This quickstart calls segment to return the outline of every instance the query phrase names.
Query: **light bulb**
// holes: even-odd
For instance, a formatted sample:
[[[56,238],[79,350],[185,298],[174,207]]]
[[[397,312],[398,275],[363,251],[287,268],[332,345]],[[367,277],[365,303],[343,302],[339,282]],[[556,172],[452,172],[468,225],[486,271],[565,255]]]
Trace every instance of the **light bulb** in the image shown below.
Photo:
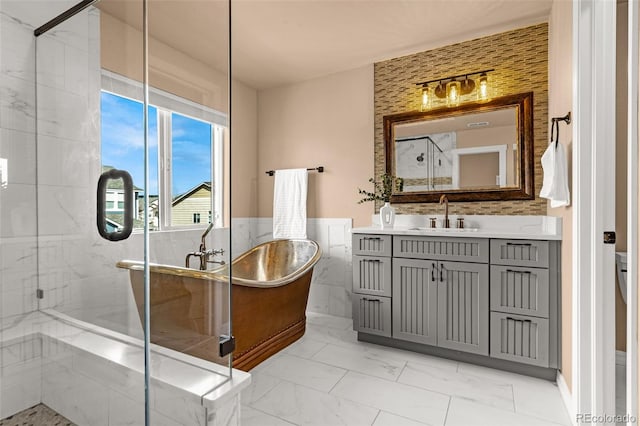
[[[460,99],[461,86],[460,82],[456,80],[453,80],[448,83],[446,87],[447,93],[447,106],[458,106]]]
[[[487,75],[483,72],[478,79],[478,85],[477,96],[478,100],[485,100],[489,99],[489,84]]]
[[[427,86],[422,87],[422,101],[420,109],[421,111],[425,111],[430,109],[432,104],[432,98],[433,96],[431,87]]]

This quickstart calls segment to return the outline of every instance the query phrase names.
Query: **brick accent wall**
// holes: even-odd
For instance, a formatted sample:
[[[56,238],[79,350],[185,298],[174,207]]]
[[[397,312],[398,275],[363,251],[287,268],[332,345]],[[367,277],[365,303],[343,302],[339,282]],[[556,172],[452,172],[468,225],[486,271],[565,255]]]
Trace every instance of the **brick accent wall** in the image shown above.
[[[487,69],[496,68],[489,75],[494,97],[533,91],[534,95],[534,148],[535,200],[450,203],[449,209],[452,214],[547,215],[547,200],[538,198],[542,182],[542,171],[540,159],[548,143],[548,23],[535,25],[385,61],[374,64],[375,153],[375,175],[379,176],[385,171],[383,121],[385,115],[418,110],[421,102],[420,90],[414,83],[428,80]],[[398,214],[424,214],[441,213],[442,208],[436,203],[407,203],[394,205]]]

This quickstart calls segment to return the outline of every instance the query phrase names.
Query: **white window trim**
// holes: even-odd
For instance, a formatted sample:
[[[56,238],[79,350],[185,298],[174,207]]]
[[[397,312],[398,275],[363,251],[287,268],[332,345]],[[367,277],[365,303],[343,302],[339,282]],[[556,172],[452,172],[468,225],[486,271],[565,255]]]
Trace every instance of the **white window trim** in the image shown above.
[[[172,204],[173,198],[171,193],[172,179],[171,113],[176,113],[184,116],[211,124],[211,164],[212,172],[210,178],[212,183],[211,188],[212,204],[211,208],[214,227],[223,227],[224,221],[224,192],[223,185],[217,184],[224,181],[224,138],[225,130],[228,126],[228,118],[226,114],[158,89],[149,87],[149,104],[156,108],[158,117],[158,175],[159,231],[192,228],[201,228],[209,225],[201,220],[200,224],[180,225],[171,225]],[[143,87],[141,83],[110,71],[102,69],[101,82],[102,91],[143,103]]]

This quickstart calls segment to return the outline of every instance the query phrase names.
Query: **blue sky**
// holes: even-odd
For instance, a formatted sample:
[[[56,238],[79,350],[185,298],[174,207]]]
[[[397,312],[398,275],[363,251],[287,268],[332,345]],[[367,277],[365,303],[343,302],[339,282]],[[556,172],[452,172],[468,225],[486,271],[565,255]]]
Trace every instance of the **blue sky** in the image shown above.
[[[101,102],[101,127],[102,164],[125,170],[131,174],[135,187],[144,188],[144,139],[142,122],[143,105],[138,102],[102,91]],[[202,182],[211,180],[211,125],[203,122],[173,113],[172,118],[172,140],[173,172],[172,195],[177,196]],[[149,106],[149,150],[150,178],[149,195],[158,195],[157,157],[158,153],[157,126],[157,109]]]

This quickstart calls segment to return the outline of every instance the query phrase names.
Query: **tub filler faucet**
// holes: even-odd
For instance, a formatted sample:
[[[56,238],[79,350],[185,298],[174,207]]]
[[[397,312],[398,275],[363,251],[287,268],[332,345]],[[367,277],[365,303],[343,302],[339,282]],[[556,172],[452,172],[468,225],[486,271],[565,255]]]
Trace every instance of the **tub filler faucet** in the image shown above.
[[[224,249],[206,249],[206,237],[213,227],[213,223],[210,223],[206,230],[204,232],[201,237],[201,243],[198,251],[187,253],[185,260],[185,267],[188,268],[190,267],[190,257],[198,257],[200,260],[199,270],[207,270],[207,263],[214,263],[222,265],[226,265],[224,260],[216,261],[208,259],[211,257],[224,254]]]

